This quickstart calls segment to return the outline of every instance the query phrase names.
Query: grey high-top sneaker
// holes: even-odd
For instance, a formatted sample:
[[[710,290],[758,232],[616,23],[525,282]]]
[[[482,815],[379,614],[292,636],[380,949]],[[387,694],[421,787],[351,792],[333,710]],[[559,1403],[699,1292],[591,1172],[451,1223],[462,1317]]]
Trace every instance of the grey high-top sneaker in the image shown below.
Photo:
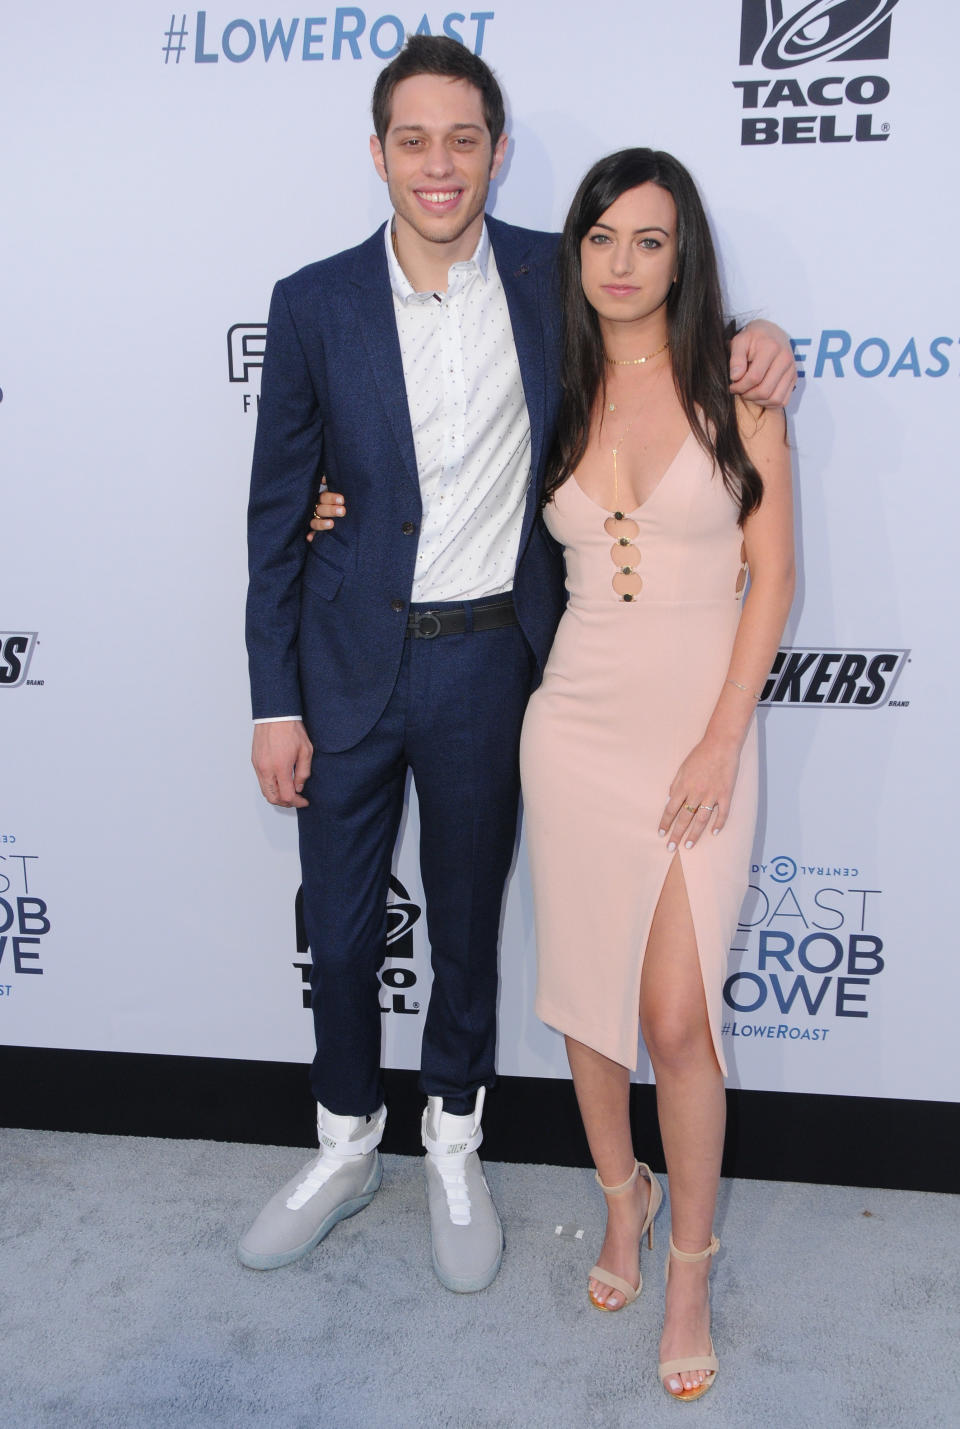
[[[462,1293],[481,1290],[492,1282],[500,1267],[503,1248],[503,1230],[476,1151],[482,1140],[480,1124],[486,1089],[480,1088],[472,1115],[458,1116],[443,1112],[441,1097],[429,1097],[422,1121],[422,1138],[427,1154],[424,1161],[430,1212],[433,1266],[439,1279],[448,1289]]]
[[[319,1155],[305,1166],[270,1199],[239,1243],[238,1256],[245,1266],[263,1271],[292,1263],[314,1248],[340,1220],[353,1215],[369,1204],[382,1182],[382,1163],[377,1147],[382,1136],[387,1111],[382,1107],[371,1118],[334,1115],[318,1104]]]

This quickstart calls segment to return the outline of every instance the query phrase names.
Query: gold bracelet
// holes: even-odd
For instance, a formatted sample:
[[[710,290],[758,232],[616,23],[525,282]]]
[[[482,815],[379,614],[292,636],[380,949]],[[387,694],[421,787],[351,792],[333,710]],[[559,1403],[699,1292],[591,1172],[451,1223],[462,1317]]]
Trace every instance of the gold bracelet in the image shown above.
[[[754,699],[758,702],[762,699],[762,692],[756,693],[749,691],[747,686],[731,678],[727,678],[727,683],[732,685],[745,693],[750,693]]]

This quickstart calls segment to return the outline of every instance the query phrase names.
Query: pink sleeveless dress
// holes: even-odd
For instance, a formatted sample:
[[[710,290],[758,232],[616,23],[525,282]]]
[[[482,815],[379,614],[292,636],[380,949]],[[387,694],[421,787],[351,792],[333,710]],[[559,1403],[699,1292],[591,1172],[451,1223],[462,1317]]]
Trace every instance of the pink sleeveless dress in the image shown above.
[[[604,527],[611,514],[589,498],[571,475],[544,511],[548,530],[564,546],[569,597],[540,686],[529,702],[520,745],[525,825],[534,899],[538,963],[537,1015],[544,1021],[630,1069],[637,1066],[639,992],[645,945],[671,857],[656,831],[671,783],[683,759],[700,739],[726,677],[740,614],[746,571],[736,505],[691,431],[650,497],[621,524]],[[744,744],[728,822],[718,837],[706,833],[692,850],[678,850],[690,903],[713,1040],[720,1066],[726,1071],[720,1036],[722,987],[727,959],[747,881],[757,806],[757,736],[754,718]],[[625,601],[612,584],[622,559],[638,574],[617,581],[633,597]]]

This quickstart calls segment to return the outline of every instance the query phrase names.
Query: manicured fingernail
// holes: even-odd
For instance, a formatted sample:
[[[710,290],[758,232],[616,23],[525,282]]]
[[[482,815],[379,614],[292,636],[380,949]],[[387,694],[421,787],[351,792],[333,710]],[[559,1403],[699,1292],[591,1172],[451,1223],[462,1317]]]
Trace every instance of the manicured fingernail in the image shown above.
[[[717,836],[719,834],[720,830],[720,829],[715,827],[712,831],[713,836]]]
[[[677,846],[675,842],[671,841],[668,845],[668,851],[672,852],[676,850]]]
[[[685,849],[691,849],[694,845],[692,840],[688,840],[685,844]]]
[[[658,837],[662,838],[666,836],[666,829],[662,828],[658,828]]]

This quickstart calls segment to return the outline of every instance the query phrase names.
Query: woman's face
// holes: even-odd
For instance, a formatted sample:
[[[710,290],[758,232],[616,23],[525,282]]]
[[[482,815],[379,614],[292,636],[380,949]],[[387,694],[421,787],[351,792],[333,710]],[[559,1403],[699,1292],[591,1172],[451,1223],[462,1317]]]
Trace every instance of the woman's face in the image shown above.
[[[624,192],[598,219],[581,241],[581,282],[586,298],[602,320],[627,323],[642,321],[662,309],[677,271],[676,208],[672,196],[658,185],[648,182]]]

